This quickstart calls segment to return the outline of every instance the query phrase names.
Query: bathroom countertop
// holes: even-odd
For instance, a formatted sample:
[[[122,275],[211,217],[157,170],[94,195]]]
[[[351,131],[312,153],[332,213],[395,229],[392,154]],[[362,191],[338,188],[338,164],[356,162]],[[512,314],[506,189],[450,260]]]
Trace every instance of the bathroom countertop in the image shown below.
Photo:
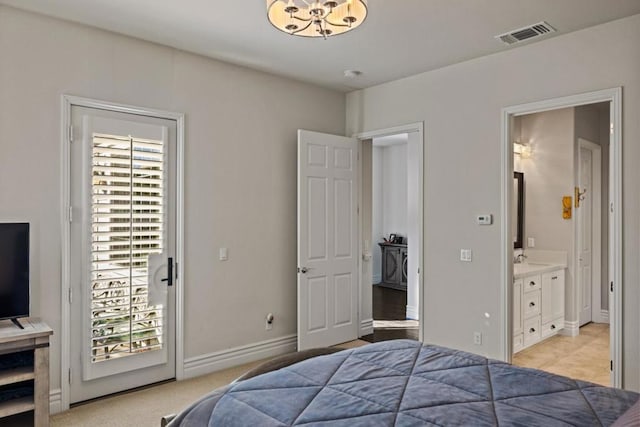
[[[523,263],[513,263],[513,277],[517,279],[530,275],[536,274],[540,274],[566,268],[566,264],[556,263],[532,263],[527,262]]]

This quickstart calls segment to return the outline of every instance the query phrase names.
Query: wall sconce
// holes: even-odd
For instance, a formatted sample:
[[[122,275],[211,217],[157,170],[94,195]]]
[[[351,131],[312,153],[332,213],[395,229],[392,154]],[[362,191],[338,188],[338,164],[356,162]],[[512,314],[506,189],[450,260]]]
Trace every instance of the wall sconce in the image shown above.
[[[515,156],[516,155],[520,155],[522,159],[527,159],[532,157],[533,152],[533,148],[531,144],[532,143],[527,143],[516,140],[513,144],[513,148]]]

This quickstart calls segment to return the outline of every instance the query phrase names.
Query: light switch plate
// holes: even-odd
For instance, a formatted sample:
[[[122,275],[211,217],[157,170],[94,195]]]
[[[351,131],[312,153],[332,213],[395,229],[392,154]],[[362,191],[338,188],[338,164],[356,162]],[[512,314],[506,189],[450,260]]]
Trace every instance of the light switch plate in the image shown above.
[[[220,261],[224,261],[228,260],[228,249],[224,247],[219,249],[219,259]]]
[[[471,262],[472,260],[472,250],[470,249],[461,249],[460,252],[460,260],[466,262]]]
[[[528,241],[527,246],[530,248],[534,248],[535,246],[535,238],[531,237],[528,237]]]
[[[476,223],[479,225],[491,225],[493,221],[492,214],[480,214],[482,215],[477,215],[476,219]]]

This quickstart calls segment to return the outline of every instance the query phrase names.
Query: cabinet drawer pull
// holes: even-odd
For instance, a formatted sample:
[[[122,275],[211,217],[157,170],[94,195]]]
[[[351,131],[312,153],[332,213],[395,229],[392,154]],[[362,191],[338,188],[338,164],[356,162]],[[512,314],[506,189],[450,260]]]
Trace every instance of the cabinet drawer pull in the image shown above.
[[[535,302],[530,302],[529,305],[531,307],[535,307],[536,303],[535,305]]]
[[[557,328],[556,327],[553,323],[551,326],[552,331],[553,330]]]
[[[529,285],[531,286],[535,286],[537,284],[533,281],[530,281]]]
[[[534,333],[536,332],[535,328],[530,328],[529,331],[529,333]]]
[[[558,276],[552,276],[551,279],[553,280],[557,280],[558,278]]]

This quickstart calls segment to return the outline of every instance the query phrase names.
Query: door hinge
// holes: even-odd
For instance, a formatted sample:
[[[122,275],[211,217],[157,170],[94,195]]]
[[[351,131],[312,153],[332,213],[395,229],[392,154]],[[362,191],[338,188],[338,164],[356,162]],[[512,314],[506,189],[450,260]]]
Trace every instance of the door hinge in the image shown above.
[[[70,206],[68,208],[68,221],[71,223],[73,220],[73,208],[74,207]]]
[[[72,299],[73,294],[72,292],[72,288],[69,288],[68,292],[68,296],[69,304],[72,304],[72,301],[73,297]]]
[[[612,214],[614,210],[613,203],[612,201],[610,204],[610,211]]]
[[[610,291],[613,292],[613,288],[614,286],[613,282],[614,281],[610,282]]]
[[[418,266],[417,272],[418,276],[420,273],[420,269]]]
[[[613,362],[614,361],[610,360],[610,370],[613,371]]]
[[[68,381],[70,385],[72,382],[72,373],[71,368],[69,368],[68,373]]]
[[[176,261],[174,264],[175,276],[175,280],[178,280],[178,264]]]
[[[71,124],[68,129],[68,139],[71,144],[73,141],[73,127]]]

